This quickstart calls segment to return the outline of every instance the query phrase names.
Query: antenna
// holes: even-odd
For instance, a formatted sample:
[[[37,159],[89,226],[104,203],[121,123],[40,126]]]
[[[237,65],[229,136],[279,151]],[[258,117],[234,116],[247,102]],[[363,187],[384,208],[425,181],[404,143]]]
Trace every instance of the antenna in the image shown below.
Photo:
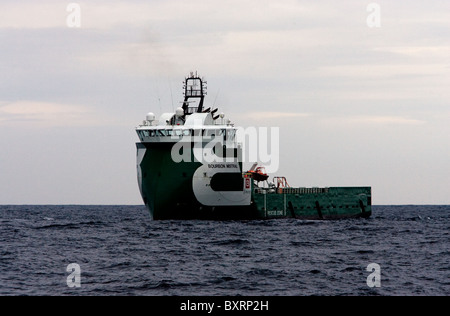
[[[170,91],[171,95],[172,107],[173,112],[175,112],[174,105],[173,95],[172,90],[171,84],[169,79],[168,78]]]
[[[156,79],[155,78],[154,90],[155,88],[156,96],[158,101],[160,113],[162,112],[161,101],[159,91],[158,83]]]
[[[213,108],[214,108],[219,94],[220,92],[220,87],[217,93],[213,104]]]

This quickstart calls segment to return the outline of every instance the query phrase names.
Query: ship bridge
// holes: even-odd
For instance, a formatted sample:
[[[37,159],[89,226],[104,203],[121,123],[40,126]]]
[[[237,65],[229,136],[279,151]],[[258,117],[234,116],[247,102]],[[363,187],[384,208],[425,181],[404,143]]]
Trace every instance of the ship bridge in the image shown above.
[[[143,142],[177,142],[183,139],[188,140],[187,138],[192,136],[197,137],[202,137],[202,141],[207,141],[219,137],[220,140],[227,142],[235,142],[236,128],[229,121],[224,118],[214,121],[210,113],[195,113],[189,116],[183,123],[171,124],[172,122],[176,123],[177,119],[173,120],[174,114],[172,113],[166,113],[161,116],[160,121],[146,121],[135,129],[142,143]]]
[[[209,140],[214,137],[219,137],[226,142],[235,141],[236,130],[230,120],[226,118],[224,113],[217,113],[218,109],[204,108],[204,98],[206,95],[206,81],[195,73],[191,72],[189,76],[185,78],[183,89],[184,100],[182,107],[177,108],[175,112],[163,113],[157,120],[154,113],[151,112],[146,115],[146,119],[135,129],[142,143],[143,142],[178,142],[184,137],[199,136]]]

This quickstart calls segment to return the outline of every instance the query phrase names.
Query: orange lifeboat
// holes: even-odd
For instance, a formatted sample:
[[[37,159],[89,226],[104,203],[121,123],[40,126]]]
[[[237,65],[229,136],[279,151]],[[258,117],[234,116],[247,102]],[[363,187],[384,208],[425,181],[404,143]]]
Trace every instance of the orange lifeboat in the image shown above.
[[[269,177],[267,173],[266,172],[264,167],[257,167],[256,170],[253,166],[247,173],[251,174],[252,178],[257,181],[259,182],[262,181],[266,181]]]

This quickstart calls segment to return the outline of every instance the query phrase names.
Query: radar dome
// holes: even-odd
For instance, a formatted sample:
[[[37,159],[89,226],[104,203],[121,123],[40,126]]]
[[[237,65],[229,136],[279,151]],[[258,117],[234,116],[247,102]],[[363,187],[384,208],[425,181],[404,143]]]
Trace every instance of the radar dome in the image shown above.
[[[149,121],[154,121],[155,119],[155,114],[151,112],[149,112],[146,116],[146,120]]]
[[[177,108],[175,113],[177,117],[182,117],[184,115],[184,111],[183,108],[179,107]]]

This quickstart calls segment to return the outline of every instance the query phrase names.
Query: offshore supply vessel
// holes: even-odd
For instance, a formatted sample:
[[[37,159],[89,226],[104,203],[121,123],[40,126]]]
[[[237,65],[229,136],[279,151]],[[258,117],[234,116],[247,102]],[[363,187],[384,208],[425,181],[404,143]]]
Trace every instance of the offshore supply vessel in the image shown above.
[[[216,109],[204,106],[204,99],[206,95],[206,80],[191,72],[184,82],[184,100],[181,107],[177,108],[175,113],[164,113],[157,119],[153,113],[148,113],[145,120],[136,129],[140,142],[136,143],[137,149],[137,177],[141,196],[150,213],[152,219],[158,220],[171,219],[199,219],[224,220],[289,218],[308,219],[334,219],[354,217],[369,217],[371,213],[371,187],[327,187],[319,188],[291,187],[285,177],[274,177],[271,182],[263,166],[258,167],[256,163],[248,170],[243,170],[242,144],[238,142],[237,129],[232,122]]]

